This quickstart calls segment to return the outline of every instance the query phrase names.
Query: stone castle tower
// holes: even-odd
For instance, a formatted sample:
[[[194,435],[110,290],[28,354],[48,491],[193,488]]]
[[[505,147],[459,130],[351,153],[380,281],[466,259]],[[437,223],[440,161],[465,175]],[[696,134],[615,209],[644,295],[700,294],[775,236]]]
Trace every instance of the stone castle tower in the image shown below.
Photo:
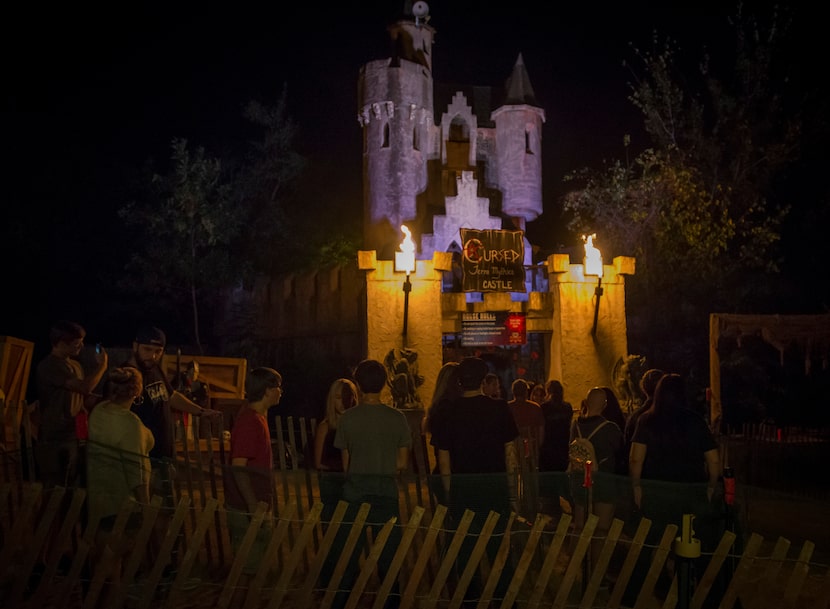
[[[377,251],[379,259],[392,259],[401,241],[401,223],[411,228],[421,258],[431,258],[434,252],[460,251],[460,228],[493,229],[522,229],[542,213],[542,183],[541,140],[545,113],[536,100],[521,54],[517,59],[503,90],[484,86],[435,84],[432,77],[434,28],[430,24],[426,2],[407,3],[401,18],[388,27],[393,49],[392,57],[371,61],[361,68],[358,88],[359,122],[363,129],[364,248]],[[526,239],[525,264],[531,264],[530,246]]]

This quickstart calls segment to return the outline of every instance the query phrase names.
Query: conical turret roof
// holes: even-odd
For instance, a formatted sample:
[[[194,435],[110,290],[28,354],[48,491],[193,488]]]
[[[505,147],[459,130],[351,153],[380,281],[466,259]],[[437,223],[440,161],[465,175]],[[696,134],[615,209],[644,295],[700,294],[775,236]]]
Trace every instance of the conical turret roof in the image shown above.
[[[506,93],[506,97],[504,101],[504,105],[528,105],[537,106],[539,105],[536,99],[521,53],[520,52],[514,66],[512,72],[505,85]]]

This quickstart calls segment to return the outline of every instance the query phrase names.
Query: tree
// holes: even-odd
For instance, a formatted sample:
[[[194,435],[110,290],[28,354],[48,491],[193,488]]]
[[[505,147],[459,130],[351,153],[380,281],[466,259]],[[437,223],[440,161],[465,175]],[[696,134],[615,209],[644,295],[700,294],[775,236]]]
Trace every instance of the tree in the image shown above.
[[[138,198],[118,211],[127,227],[135,231],[134,239],[138,245],[131,257],[121,287],[169,311],[190,308],[194,343],[203,352],[202,331],[212,320],[202,321],[204,308],[224,298],[228,288],[240,285],[257,273],[273,273],[275,260],[288,259],[293,232],[288,208],[293,186],[304,166],[304,159],[292,149],[296,128],[286,112],[286,95],[284,90],[276,105],[270,107],[258,102],[248,102],[243,113],[258,131],[259,138],[249,142],[242,160],[232,157],[222,160],[208,156],[202,147],[191,148],[185,139],[177,138],[172,141],[171,168],[167,174],[152,172],[150,182]]]
[[[313,171],[305,172],[309,162],[292,148],[300,128],[287,115],[287,92],[285,88],[275,106],[266,106],[258,102],[249,102],[245,109],[245,117],[262,131],[262,137],[250,145],[245,162],[235,179],[235,194],[241,206],[251,211],[250,230],[238,246],[247,253],[250,272],[270,275],[313,269],[354,260],[361,241],[361,199],[343,201],[344,193],[333,192],[328,182],[321,178],[332,171],[317,160]],[[357,214],[348,209],[353,204]]]
[[[223,181],[221,161],[207,157],[202,147],[191,152],[185,139],[174,139],[172,143],[173,172],[166,176],[154,174],[150,195],[143,201],[129,203],[118,212],[127,225],[138,228],[138,237],[144,247],[133,253],[128,264],[129,274],[122,283],[122,287],[160,299],[169,307],[179,307],[188,302],[192,314],[193,339],[202,352],[200,327],[200,298],[211,289],[225,285],[234,273],[233,256],[229,246],[239,234],[245,219],[236,209],[230,196],[230,185]]]
[[[704,54],[694,69],[683,68],[675,44],[670,40],[650,53],[635,51],[630,100],[641,110],[652,146],[628,160],[611,162],[599,170],[583,169],[566,177],[578,187],[564,197],[564,210],[571,216],[570,228],[581,233],[598,232],[597,242],[609,251],[638,257],[637,275],[628,288],[634,330],[640,334],[645,352],[677,370],[690,366],[689,362],[705,363],[707,313],[719,310],[739,311],[768,301],[776,282],[768,280],[780,269],[781,253],[777,248],[790,202],[776,189],[783,173],[797,161],[801,119],[799,100],[788,87],[786,56],[780,54],[787,30],[776,15],[767,27],[740,12],[731,20],[735,35],[734,47]]]
[[[247,151],[239,170],[234,177],[234,197],[237,206],[245,211],[247,223],[245,234],[238,237],[236,245],[243,262],[244,277],[249,278],[252,273],[270,274],[279,268],[279,260],[292,259],[288,252],[296,248],[296,227],[293,221],[290,202],[298,179],[306,165],[306,160],[293,148],[298,129],[287,113],[287,92],[285,87],[275,106],[268,106],[256,101],[251,101],[245,106],[244,117],[261,131],[260,138],[249,143]]]

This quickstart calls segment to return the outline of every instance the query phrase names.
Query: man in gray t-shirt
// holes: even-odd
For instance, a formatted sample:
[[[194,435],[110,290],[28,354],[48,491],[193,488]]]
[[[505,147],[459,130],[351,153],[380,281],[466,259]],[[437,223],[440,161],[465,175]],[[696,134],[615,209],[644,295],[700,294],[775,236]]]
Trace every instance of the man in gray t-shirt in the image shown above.
[[[376,536],[382,526],[391,519],[400,517],[397,475],[407,469],[412,437],[406,418],[403,413],[382,402],[381,394],[388,380],[386,368],[377,360],[365,360],[357,366],[354,377],[360,393],[358,404],[342,415],[335,434],[334,445],[341,450],[345,475],[344,498],[350,504],[344,521],[353,522],[361,503],[371,504],[367,525],[372,526]],[[381,579],[385,576],[400,540],[400,522],[395,525],[378,561],[378,569]],[[366,535],[361,535],[338,588],[343,591],[352,589],[358,573],[358,561]],[[348,527],[341,527],[330,556],[339,556],[348,532]],[[394,584],[386,604],[387,608],[396,606],[400,602],[398,587]],[[347,591],[336,594],[333,607],[343,607],[348,597]]]

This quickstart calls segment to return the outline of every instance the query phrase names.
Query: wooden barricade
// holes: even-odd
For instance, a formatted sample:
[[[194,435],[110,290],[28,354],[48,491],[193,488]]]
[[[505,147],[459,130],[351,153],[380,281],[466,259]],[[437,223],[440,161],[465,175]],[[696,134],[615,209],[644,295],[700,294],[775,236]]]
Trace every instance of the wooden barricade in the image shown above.
[[[344,522],[346,503],[338,504],[330,522],[322,522],[317,475],[308,462],[317,421],[281,417],[274,421],[274,482],[277,500],[272,512],[254,513],[248,533],[252,541],[261,526],[269,526],[269,540],[259,572],[244,581],[239,575],[251,545],[246,541],[236,550],[231,546],[223,503],[223,468],[228,465],[229,448],[221,419],[202,419],[201,424],[216,424],[217,430],[179,446],[177,490],[178,504],[162,548],[161,560],[148,565],[145,549],[160,506],[158,498],[145,508],[141,529],[134,533],[135,545],[123,558],[120,582],[112,579],[113,554],[101,545],[96,523],[84,523],[81,516],[85,497],[83,490],[60,490],[72,494],[69,510],[57,517],[57,494],[44,495],[40,485],[5,479],[0,484],[0,597],[20,607],[89,606],[130,607],[234,607],[241,589],[244,609],[259,607],[330,607],[346,564],[337,557],[349,554],[334,546],[337,529],[348,528],[347,550],[362,533],[368,505],[353,522]],[[492,564],[484,549],[499,517],[492,513],[468,562],[455,564],[474,514],[468,511],[459,521],[449,524],[446,508],[423,493],[430,470],[427,438],[419,435],[420,448],[413,449],[413,466],[400,483],[401,522],[373,529],[361,560],[362,568],[348,601],[349,606],[376,606],[391,587],[392,579],[379,580],[374,567],[393,525],[401,527],[400,542],[391,567],[398,577],[402,608],[459,606],[475,572],[480,571],[484,595],[494,593],[497,576],[510,560],[514,574],[505,596],[493,606],[560,607],[619,607],[640,561],[648,561],[647,574],[638,585],[636,607],[681,606],[677,579],[666,592],[656,584],[663,577],[677,531],[674,525],[660,532],[658,545],[645,544],[652,523],[643,519],[634,533],[622,534],[622,522],[615,519],[593,564],[587,560],[597,520],[591,515],[582,531],[572,531],[570,515],[536,515],[531,524],[512,517],[506,524],[506,534],[499,539],[501,550]],[[811,562],[814,552],[813,542],[806,542],[795,557],[789,557],[791,542],[780,537],[774,545],[755,534],[745,544],[736,545],[736,534],[727,530],[702,573],[687,606],[700,607],[715,597],[722,607],[762,607],[827,606],[830,586],[826,567]],[[59,526],[58,542],[74,549],[70,568],[56,562],[38,564],[49,524]],[[318,580],[326,562],[334,562],[331,586],[325,586]],[[123,530],[126,512],[116,520],[115,531]],[[520,475],[532,477],[534,468],[532,464]],[[166,564],[175,562],[172,574],[165,571]],[[605,578],[612,568],[616,579]]]
[[[34,343],[17,338],[6,336],[0,336],[0,413],[2,417],[3,428],[0,443],[6,451],[20,450],[22,423],[28,423],[28,410],[26,402],[26,395],[32,363]]]
[[[82,525],[79,516],[85,497],[84,490],[61,489],[46,496],[39,485],[27,485],[13,523],[5,513],[0,521],[4,541],[0,554],[0,596],[16,607],[124,607],[129,600],[130,607],[217,607],[267,608],[331,607],[335,589],[346,568],[346,559],[362,531],[370,507],[364,503],[353,523],[343,521],[347,504],[339,503],[320,543],[313,543],[323,506],[318,501],[300,518],[297,502],[284,504],[278,518],[268,513],[264,504],[253,514],[247,534],[236,552],[228,555],[222,569],[206,569],[206,535],[222,505],[212,498],[203,505],[185,496],[179,501],[162,545],[159,560],[147,565],[144,551],[160,505],[158,496],[145,508],[141,528],[133,534],[134,543],[121,553],[121,576],[113,578],[116,552],[110,542],[121,538],[132,505],[125,503],[110,535],[101,535],[96,522],[83,527],[70,567],[49,564],[36,568],[47,528],[55,521],[57,506],[67,493],[72,493],[71,507],[59,534],[66,536]],[[474,514],[468,511],[451,529],[445,523],[446,509],[440,505],[433,510],[418,505],[402,522],[390,521],[374,530],[346,607],[380,607],[397,579],[402,609],[459,606],[477,570],[483,578],[482,602],[491,597],[499,607],[619,607],[624,589],[629,585],[636,561],[647,551],[648,568],[633,607],[681,606],[677,578],[665,594],[655,593],[655,584],[664,572],[678,528],[672,524],[664,530],[657,546],[646,548],[643,543],[651,523],[643,518],[632,540],[621,535],[623,523],[615,519],[591,572],[584,569],[597,519],[591,515],[580,533],[570,532],[571,516],[563,515],[556,524],[540,515],[515,544],[515,519],[509,518],[496,558],[490,563],[484,550],[500,516],[491,512],[466,563],[454,565]],[[788,557],[790,542],[781,538],[766,552],[762,536],[752,534],[726,587],[715,588],[715,583],[735,541],[735,533],[725,533],[685,606],[700,609],[710,596],[724,609],[740,606],[756,608],[827,606],[830,584],[827,566],[810,563],[815,546],[807,541],[794,557]],[[255,537],[264,525],[269,532],[265,555],[256,573],[244,580],[240,577]],[[400,527],[401,535],[385,579],[377,578],[377,562],[394,526]],[[165,572],[178,534],[191,520],[197,523],[171,573]],[[514,574],[503,598],[493,598],[497,580],[509,560]],[[610,587],[603,585],[614,552],[625,552],[625,559]],[[330,587],[317,581],[326,560],[335,562]],[[350,533],[342,548],[334,548],[334,539],[339,527],[348,527]],[[437,572],[429,574],[429,561],[437,560]]]

